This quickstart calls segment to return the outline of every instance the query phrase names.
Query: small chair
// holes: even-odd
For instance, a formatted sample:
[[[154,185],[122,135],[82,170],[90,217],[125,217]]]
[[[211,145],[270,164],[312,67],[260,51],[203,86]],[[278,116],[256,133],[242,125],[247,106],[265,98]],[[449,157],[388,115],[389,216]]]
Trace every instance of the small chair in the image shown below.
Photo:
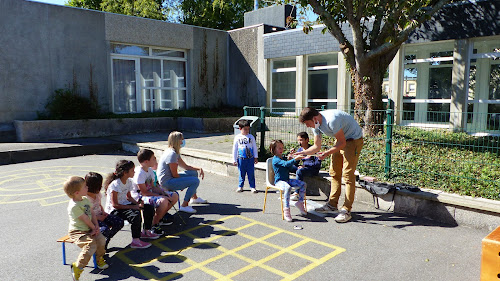
[[[267,194],[268,190],[272,188],[275,189],[279,190],[280,194],[281,209],[282,215],[282,219],[284,220],[283,199],[283,191],[281,188],[277,187],[272,183],[274,183],[275,175],[274,170],[272,166],[272,159],[274,158],[268,158],[266,161],[266,184],[265,197],[264,201],[263,214],[265,211],[266,204],[267,198]],[[306,202],[305,193],[304,195],[304,202]],[[305,205],[305,209],[307,210],[307,205]]]
[[[69,234],[58,239],[57,242],[63,243],[62,244],[62,253],[63,265],[67,265],[66,260],[66,254],[65,243],[73,243],[73,242],[69,236]],[[98,268],[97,264],[96,255],[95,253],[93,254],[94,268]]]

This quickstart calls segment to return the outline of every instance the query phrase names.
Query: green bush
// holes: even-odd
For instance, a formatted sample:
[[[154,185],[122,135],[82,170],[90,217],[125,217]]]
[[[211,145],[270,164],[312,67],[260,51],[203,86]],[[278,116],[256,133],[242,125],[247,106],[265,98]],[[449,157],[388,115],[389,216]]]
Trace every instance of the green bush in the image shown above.
[[[38,119],[61,120],[66,120],[87,119],[99,117],[99,111],[98,106],[89,99],[76,94],[72,89],[58,89],[50,96],[46,105],[47,113],[39,113]]]

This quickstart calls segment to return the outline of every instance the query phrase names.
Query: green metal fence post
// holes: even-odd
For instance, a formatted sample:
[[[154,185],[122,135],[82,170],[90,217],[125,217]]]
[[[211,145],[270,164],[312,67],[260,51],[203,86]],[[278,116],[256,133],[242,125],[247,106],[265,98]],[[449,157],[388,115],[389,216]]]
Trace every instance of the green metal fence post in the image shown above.
[[[387,177],[390,177],[391,169],[392,144],[392,134],[393,130],[394,114],[394,102],[391,98],[388,101],[386,113],[387,113],[386,136],[386,141],[385,139],[386,145],[386,149],[385,154],[386,158],[385,163],[385,173]]]
[[[243,108],[244,112],[244,116],[248,116],[248,106],[244,106]]]
[[[321,111],[324,111],[325,109],[325,105],[321,105]]]
[[[261,135],[260,136],[260,153],[263,155],[265,151],[265,131],[266,127],[265,122],[265,107],[260,107],[260,127],[261,125],[260,131]]]

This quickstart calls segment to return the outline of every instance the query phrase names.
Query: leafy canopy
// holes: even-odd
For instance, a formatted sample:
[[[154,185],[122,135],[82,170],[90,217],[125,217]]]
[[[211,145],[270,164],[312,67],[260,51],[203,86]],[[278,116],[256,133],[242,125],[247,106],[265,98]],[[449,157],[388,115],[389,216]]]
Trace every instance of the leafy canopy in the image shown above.
[[[102,11],[133,16],[161,20],[166,20],[168,11],[166,3],[168,1],[160,0],[69,0],[65,5],[71,6]]]

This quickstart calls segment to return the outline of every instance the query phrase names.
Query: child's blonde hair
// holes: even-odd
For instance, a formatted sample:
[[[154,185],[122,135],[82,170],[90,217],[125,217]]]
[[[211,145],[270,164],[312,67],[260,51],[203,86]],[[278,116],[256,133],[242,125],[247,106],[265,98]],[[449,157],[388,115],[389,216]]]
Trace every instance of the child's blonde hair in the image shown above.
[[[182,133],[177,131],[174,131],[170,133],[168,139],[168,144],[167,142],[168,147],[173,148],[176,153],[179,154],[181,143],[182,143],[183,135]]]
[[[279,143],[283,145],[284,145],[282,141],[280,140],[272,140],[270,144],[270,151],[274,156],[275,154],[275,152],[274,151],[278,143]]]
[[[64,192],[69,196],[67,197],[73,198],[75,193],[79,191],[85,184],[85,180],[81,177],[75,176],[73,176],[69,178],[63,185]]]

